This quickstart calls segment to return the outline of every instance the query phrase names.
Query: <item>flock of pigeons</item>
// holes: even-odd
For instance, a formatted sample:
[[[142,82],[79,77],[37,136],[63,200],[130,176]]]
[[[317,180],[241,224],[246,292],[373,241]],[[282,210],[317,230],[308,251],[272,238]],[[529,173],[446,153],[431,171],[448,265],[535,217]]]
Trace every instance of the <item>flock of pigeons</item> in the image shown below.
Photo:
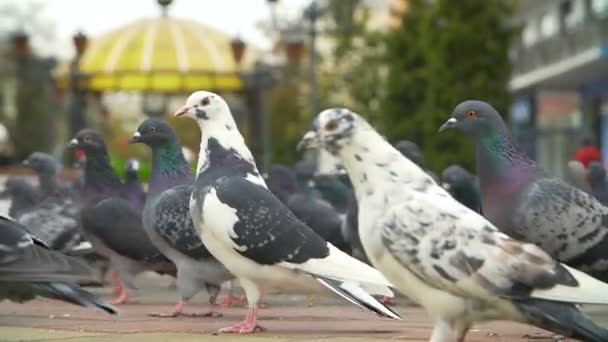
[[[114,313],[116,309],[78,286],[98,282],[90,265],[68,254],[82,255],[84,249],[107,261],[116,279],[118,297],[111,304],[126,303],[134,276],[146,270],[175,276],[179,300],[171,311],[154,316],[221,316],[211,308],[201,313],[184,313],[186,302],[204,287],[214,305],[223,283],[238,281],[247,296],[248,310],[243,321],[220,331],[248,334],[263,329],[256,318],[261,296],[278,288],[305,292],[330,291],[351,303],[385,318],[402,319],[388,304],[396,289],[422,306],[436,323],[430,341],[462,341],[474,322],[505,319],[534,325],[565,336],[588,341],[608,341],[608,330],[598,326],[579,310],[579,304],[608,304],[608,236],[608,208],[603,205],[608,197],[602,165],[591,165],[589,172],[592,195],[547,174],[515,146],[499,113],[487,103],[469,100],[458,105],[440,130],[452,129],[462,132],[476,143],[478,178],[456,165],[447,168],[439,178],[425,166],[423,157],[416,145],[405,140],[392,146],[360,116],[344,108],[326,109],[315,118],[312,130],[305,134],[297,148],[323,149],[339,159],[346,171],[343,175],[315,175],[313,165],[306,159],[291,168],[275,165],[266,176],[261,175],[225,101],[216,94],[202,91],[194,92],[174,115],[192,118],[201,129],[201,142],[196,174],[183,154],[177,134],[165,120],[149,119],[140,124],[129,142],[146,144],[152,151],[152,170],[147,195],[134,172],[122,183],[112,166],[102,136],[91,129],[81,130],[68,146],[84,153],[83,178],[68,185],[58,185],[56,160],[36,152],[26,162],[39,174],[39,189],[22,180],[9,179],[5,190],[12,198],[11,219],[2,217],[0,241],[0,297],[22,302],[39,294]]]

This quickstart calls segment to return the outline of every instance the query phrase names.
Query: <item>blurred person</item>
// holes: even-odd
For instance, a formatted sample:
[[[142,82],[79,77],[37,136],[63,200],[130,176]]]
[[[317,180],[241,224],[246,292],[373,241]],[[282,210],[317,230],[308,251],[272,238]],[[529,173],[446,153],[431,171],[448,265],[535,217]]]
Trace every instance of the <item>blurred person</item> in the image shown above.
[[[582,146],[576,151],[574,159],[582,163],[586,170],[592,161],[601,161],[601,150],[594,145],[591,137],[585,137],[582,142]]]

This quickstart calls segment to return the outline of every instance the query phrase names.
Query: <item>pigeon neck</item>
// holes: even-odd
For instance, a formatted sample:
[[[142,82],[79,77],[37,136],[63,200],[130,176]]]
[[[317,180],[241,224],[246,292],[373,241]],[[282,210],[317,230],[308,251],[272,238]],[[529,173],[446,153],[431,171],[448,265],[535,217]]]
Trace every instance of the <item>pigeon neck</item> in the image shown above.
[[[219,160],[215,160],[210,152],[212,149],[221,148],[230,151],[244,161],[252,165],[255,170],[258,174],[256,165],[252,154],[248,148],[234,121],[222,123],[211,122],[200,125],[201,131],[201,140],[197,170],[197,175],[211,167],[218,166]],[[211,165],[214,160],[216,165]]]
[[[183,184],[189,184],[193,183],[193,175],[190,165],[186,160],[183,155],[180,144],[176,142],[164,144],[152,148],[153,159],[152,164],[152,171],[150,183],[150,193],[155,194],[175,186]]]
[[[405,157],[377,133],[372,128],[353,133],[351,141],[340,150],[339,154],[344,163],[356,193],[358,201],[368,198],[377,198],[379,194],[384,199],[405,194],[404,187],[421,188],[429,184],[435,184],[433,179],[417,165]]]
[[[39,174],[39,180],[40,188],[42,192],[48,194],[54,192],[58,187],[56,176],[54,173],[47,172],[43,172]]]
[[[477,151],[477,160],[479,175],[482,182],[508,178],[507,179],[512,180],[523,179],[526,174],[533,173],[536,167],[535,163],[524,154],[518,148],[513,142],[507,131],[503,130],[498,130],[478,138]]]
[[[121,184],[120,180],[116,174],[112,166],[107,152],[101,152],[89,153],[86,160],[84,176],[85,180],[85,192],[90,194],[103,193],[116,190]]]

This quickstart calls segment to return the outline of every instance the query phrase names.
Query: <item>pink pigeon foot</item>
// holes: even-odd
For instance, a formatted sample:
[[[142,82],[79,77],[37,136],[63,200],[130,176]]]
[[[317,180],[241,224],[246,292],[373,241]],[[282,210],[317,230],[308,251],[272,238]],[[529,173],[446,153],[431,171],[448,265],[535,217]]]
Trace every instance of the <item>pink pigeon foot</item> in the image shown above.
[[[149,313],[148,316],[163,318],[171,318],[183,316],[184,317],[189,317],[193,318],[200,317],[222,317],[223,314],[221,312],[210,310],[206,312],[198,313],[186,313],[182,311],[187,302],[183,301],[179,301],[175,306],[171,312],[167,313]]]
[[[246,334],[253,333],[257,331],[265,331],[266,329],[257,323],[257,309],[253,308],[250,308],[247,313],[245,319],[241,322],[235,325],[218,330],[223,333],[231,333]]]
[[[123,285],[122,284],[119,296],[110,303],[113,305],[119,305],[128,303],[132,303],[133,302],[129,300],[129,295],[127,290],[125,286]]]

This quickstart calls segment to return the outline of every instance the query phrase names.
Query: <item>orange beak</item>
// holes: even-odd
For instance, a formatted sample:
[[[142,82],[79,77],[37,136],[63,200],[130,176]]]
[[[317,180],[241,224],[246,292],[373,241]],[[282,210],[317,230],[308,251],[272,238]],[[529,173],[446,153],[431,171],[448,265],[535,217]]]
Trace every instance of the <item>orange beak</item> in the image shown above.
[[[183,115],[188,112],[188,110],[191,108],[185,105],[182,107],[174,113],[174,117],[178,117]]]

